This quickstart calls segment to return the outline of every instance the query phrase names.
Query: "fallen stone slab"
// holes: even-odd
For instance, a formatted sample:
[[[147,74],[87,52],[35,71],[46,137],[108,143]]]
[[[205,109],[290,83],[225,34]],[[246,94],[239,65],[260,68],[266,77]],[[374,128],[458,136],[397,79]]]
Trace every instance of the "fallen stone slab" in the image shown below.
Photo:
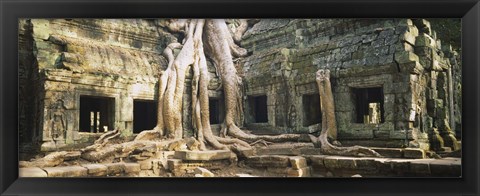
[[[212,150],[208,151],[176,151],[175,154],[175,158],[183,160],[196,161],[204,161],[219,160],[230,159],[231,155],[231,151],[227,150]]]
[[[84,177],[88,176],[88,169],[80,166],[66,166],[64,167],[50,167],[42,168],[47,172],[48,176],[49,177]]]
[[[81,166],[87,168],[88,172],[88,175],[93,176],[105,176],[107,173],[107,166],[100,164],[86,164]]]
[[[30,168],[19,168],[19,177],[48,177],[47,173],[43,170],[37,167],[32,167]]]
[[[197,167],[196,169],[195,167],[194,174],[197,175],[201,175],[203,177],[214,177],[215,175],[207,169],[201,167]]]

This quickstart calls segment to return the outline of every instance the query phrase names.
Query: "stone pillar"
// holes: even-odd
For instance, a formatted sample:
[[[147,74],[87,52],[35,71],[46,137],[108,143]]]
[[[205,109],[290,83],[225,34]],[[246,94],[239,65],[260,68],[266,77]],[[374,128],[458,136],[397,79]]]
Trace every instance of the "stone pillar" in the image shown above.
[[[454,105],[453,88],[452,71],[451,67],[449,67],[447,72],[448,76],[448,91],[449,109],[449,113],[450,127],[453,129],[455,129],[455,125],[454,110]],[[453,134],[456,134],[454,133],[456,132],[452,131]]]

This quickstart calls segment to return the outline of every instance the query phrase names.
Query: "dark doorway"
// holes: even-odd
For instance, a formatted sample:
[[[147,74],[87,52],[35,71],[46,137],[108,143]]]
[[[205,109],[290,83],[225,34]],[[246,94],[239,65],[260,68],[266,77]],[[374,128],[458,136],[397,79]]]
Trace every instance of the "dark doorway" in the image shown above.
[[[80,131],[83,132],[96,132],[94,133],[103,132],[106,130],[114,130],[115,99],[108,97],[84,96],[80,96]]]
[[[261,95],[263,96],[255,96],[249,97],[249,101],[251,110],[253,112],[252,114],[255,123],[263,123],[268,122],[268,118],[267,101],[267,96],[265,95]]]
[[[320,99],[319,94],[313,94],[309,95],[303,95],[302,99],[303,103],[303,109],[304,113],[303,126],[306,127],[312,125],[317,124],[321,122],[321,118]]]
[[[355,102],[356,116],[356,123],[374,124],[383,123],[384,121],[384,96],[382,87],[378,87],[376,88],[353,88],[353,92],[355,96],[356,104]]]
[[[210,124],[219,124],[223,122],[224,118],[224,103],[220,99],[212,98],[210,99],[209,100],[209,106],[210,120]]]
[[[133,110],[134,114],[133,125],[133,133],[140,133],[141,131],[153,129],[156,125],[157,121],[157,103],[156,101],[144,100],[134,100],[134,106]]]

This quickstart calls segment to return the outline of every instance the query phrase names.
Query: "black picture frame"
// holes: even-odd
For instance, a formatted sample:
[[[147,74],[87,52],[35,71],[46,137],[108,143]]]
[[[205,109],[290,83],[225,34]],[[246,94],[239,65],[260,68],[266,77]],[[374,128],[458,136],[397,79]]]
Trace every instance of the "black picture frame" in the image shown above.
[[[388,195],[479,195],[479,140],[479,116],[480,108],[478,103],[480,92],[479,83],[480,29],[480,4],[478,0],[327,0],[303,0],[299,1],[289,0],[246,0],[242,1],[226,0],[166,0],[160,1],[142,0],[138,1],[130,0],[119,1],[101,0],[0,0],[1,21],[0,26],[1,59],[0,75],[0,195],[97,195],[101,194],[124,195],[257,195],[318,195]],[[18,178],[18,110],[18,18],[171,18],[185,18],[346,18],[358,17],[365,18],[389,18],[393,17],[426,18],[442,17],[462,18],[463,98],[463,147],[462,178],[354,178],[350,179],[322,178],[297,179],[283,178],[214,178],[210,179],[184,178],[24,178]]]

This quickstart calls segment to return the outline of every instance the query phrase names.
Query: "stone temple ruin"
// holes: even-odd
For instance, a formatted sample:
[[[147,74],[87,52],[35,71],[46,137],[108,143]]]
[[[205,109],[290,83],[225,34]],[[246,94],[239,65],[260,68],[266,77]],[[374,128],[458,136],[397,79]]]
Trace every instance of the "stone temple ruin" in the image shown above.
[[[322,124],[322,115],[315,75],[318,69],[330,69],[338,132],[336,138],[344,146],[360,145],[370,147],[385,157],[411,161],[400,161],[382,158],[360,158],[320,155],[311,143],[301,142],[286,145],[274,144],[256,147],[254,155],[238,158],[244,166],[259,170],[250,175],[297,176],[350,176],[354,174],[369,176],[461,176],[459,159],[430,159],[461,150],[461,55],[447,43],[442,43],[428,20],[415,19],[262,19],[247,29],[240,42],[240,46],[248,50],[248,56],[233,60],[239,74],[243,79],[243,113],[240,127],[254,134],[276,135],[289,133],[318,135]],[[177,36],[158,26],[162,20],[130,19],[27,19],[19,21],[19,129],[21,146],[20,153],[24,160],[32,159],[32,154],[43,154],[63,150],[72,151],[91,145],[105,132],[116,130],[122,138],[132,138],[143,131],[154,129],[157,117],[158,78],[167,67],[168,61],[161,53]],[[106,176],[114,175],[137,176],[181,176],[195,173],[201,176],[215,175],[207,170],[220,170],[233,161],[228,151],[215,153],[187,151],[172,148],[164,151],[146,150],[137,155],[133,162],[114,161],[102,164],[84,163],[73,166],[22,167],[23,176]],[[210,75],[209,92],[210,121],[214,134],[219,135],[225,115],[224,97],[217,71],[209,60],[208,69]],[[186,77],[182,119],[191,119],[191,88],[192,71],[188,70]],[[183,120],[183,138],[195,137],[191,120]],[[251,176],[237,172],[236,176]],[[226,20],[231,27],[234,20]],[[218,176],[229,176],[220,172]]]

